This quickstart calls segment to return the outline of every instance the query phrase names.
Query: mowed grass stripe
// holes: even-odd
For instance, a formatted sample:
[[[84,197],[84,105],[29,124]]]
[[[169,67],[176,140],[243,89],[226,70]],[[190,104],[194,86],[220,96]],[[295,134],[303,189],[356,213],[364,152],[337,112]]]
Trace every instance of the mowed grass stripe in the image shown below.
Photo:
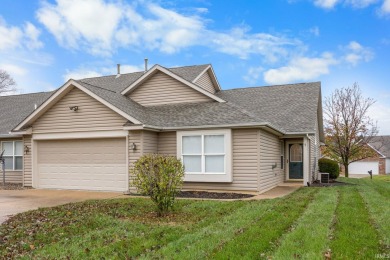
[[[383,193],[379,193],[374,186],[360,185],[357,187],[361,195],[364,200],[374,222],[376,227],[378,228],[378,233],[382,240],[382,247],[384,252],[390,254],[390,197],[384,196]],[[390,182],[387,187],[390,189]]]
[[[298,193],[294,193],[294,196],[282,198],[278,203],[275,203],[273,207],[268,208],[266,212],[257,218],[242,230],[237,230],[235,237],[226,243],[223,247],[217,248],[212,256],[213,259],[255,259],[265,255],[274,247],[274,243],[284,234],[299,217],[313,199],[318,191],[318,189],[312,189],[304,188]]]
[[[336,210],[336,216],[334,230],[334,238],[331,242],[330,245],[332,253],[332,259],[373,259],[380,251],[379,238],[377,233],[370,221],[371,216],[365,206],[363,199],[360,195],[356,186],[345,187],[340,190],[340,196],[339,203]]]
[[[271,215],[277,219],[280,219],[281,215],[291,216],[294,214],[285,213],[284,209],[304,207],[304,208],[312,196],[316,191],[307,189],[301,189],[283,198],[279,199],[259,201],[252,201],[245,207],[241,208],[229,215],[223,217],[217,222],[191,234],[184,235],[182,238],[151,254],[144,255],[145,259],[155,258],[172,259],[201,259],[218,258],[220,255],[213,255],[214,250],[222,252],[221,257],[226,259],[230,257],[229,253],[225,254],[226,249],[222,246],[243,233],[247,234],[246,230],[251,230],[253,227],[253,223],[258,221],[266,216],[267,220]],[[249,237],[245,236],[244,240],[248,240],[249,247],[254,247]],[[274,232],[275,224],[268,226],[269,232]],[[261,243],[269,246],[269,242],[265,236]],[[231,256],[235,258],[240,256],[237,252]]]
[[[314,199],[303,214],[297,221],[297,226],[289,233],[285,235],[275,253],[273,254],[272,259],[323,259],[328,246],[328,238],[330,234],[330,229],[338,201],[338,188],[332,188],[326,189],[320,188],[321,189],[316,195]]]

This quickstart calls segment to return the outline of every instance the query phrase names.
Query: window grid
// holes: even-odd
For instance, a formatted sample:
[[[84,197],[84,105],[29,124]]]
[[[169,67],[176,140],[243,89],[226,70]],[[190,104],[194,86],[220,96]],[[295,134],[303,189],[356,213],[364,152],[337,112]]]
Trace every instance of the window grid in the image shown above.
[[[224,158],[223,164],[224,172],[217,172],[220,173],[225,173],[226,171],[225,167],[226,163],[226,157],[225,146],[224,149],[224,153],[206,153],[205,150],[205,136],[223,136],[224,138],[224,143],[225,141],[225,135],[223,134],[201,134],[199,135],[183,135],[182,138],[182,152],[183,150],[183,138],[185,137],[196,136],[200,136],[201,138],[201,154],[190,154],[182,153],[182,154],[181,158],[184,163],[184,156],[201,156],[201,172],[187,172],[185,173],[194,174],[212,174],[216,172],[206,172],[206,156],[223,156]]]
[[[6,151],[4,153],[4,159],[7,160],[7,158],[12,160],[11,161],[12,167],[6,167],[6,170],[10,170],[14,171],[23,170],[23,143],[22,141],[5,141],[1,143],[1,152],[6,149],[4,148],[5,144],[11,144],[12,150],[12,152]],[[19,168],[17,168],[17,159],[22,159],[22,161]],[[21,145],[22,147],[19,148],[19,149],[21,152],[21,154],[17,154],[16,152],[18,149],[17,149],[17,145]]]

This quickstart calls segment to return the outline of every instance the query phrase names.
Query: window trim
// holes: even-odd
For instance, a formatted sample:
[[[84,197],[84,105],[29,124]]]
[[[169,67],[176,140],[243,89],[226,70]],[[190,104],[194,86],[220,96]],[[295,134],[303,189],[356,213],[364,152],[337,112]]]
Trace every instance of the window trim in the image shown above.
[[[24,145],[22,140],[11,140],[9,141],[1,141],[0,152],[0,153],[4,150],[3,145],[5,143],[12,143],[13,149],[12,155],[4,155],[4,157],[12,157],[12,169],[6,169],[6,171],[23,171],[24,169],[24,154],[23,149],[24,151]],[[16,149],[15,148],[17,142],[20,142],[22,145],[22,154],[20,155],[15,154]],[[20,169],[16,169],[15,166],[16,165],[15,161],[17,157],[21,157],[22,159],[22,168]]]
[[[182,145],[182,138],[185,136],[201,136],[202,144],[202,157],[201,162],[202,172],[186,172],[184,177],[184,181],[189,182],[232,182],[232,140],[231,129],[222,129],[218,130],[208,130],[186,131],[177,131],[177,158],[183,162]],[[204,154],[204,135],[223,135],[225,148],[224,154],[219,153],[217,154]],[[208,155],[224,155],[224,167],[225,171],[222,173],[205,173],[205,157]]]

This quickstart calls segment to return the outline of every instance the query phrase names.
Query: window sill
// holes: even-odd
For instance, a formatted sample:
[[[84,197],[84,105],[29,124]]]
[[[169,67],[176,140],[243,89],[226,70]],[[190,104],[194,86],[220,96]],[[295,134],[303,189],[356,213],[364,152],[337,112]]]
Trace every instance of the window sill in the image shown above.
[[[229,174],[185,174],[184,179],[185,182],[228,182],[228,183],[232,182],[232,176]]]

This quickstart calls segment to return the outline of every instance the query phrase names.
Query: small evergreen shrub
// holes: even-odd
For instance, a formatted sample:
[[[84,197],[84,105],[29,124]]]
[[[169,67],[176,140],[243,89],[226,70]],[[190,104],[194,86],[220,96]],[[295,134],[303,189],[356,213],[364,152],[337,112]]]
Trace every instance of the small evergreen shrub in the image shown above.
[[[163,216],[173,205],[177,194],[180,190],[182,186],[184,174],[184,167],[180,160],[175,157],[157,154],[148,154],[139,158],[135,163],[134,167],[131,171],[135,178],[134,183],[140,193],[144,195],[148,195],[157,206],[157,212],[158,216]]]
[[[337,162],[330,159],[325,158],[321,158],[318,162],[319,166],[319,170],[320,172],[329,173],[329,177],[332,179],[336,179],[339,177],[340,169],[339,165]]]

